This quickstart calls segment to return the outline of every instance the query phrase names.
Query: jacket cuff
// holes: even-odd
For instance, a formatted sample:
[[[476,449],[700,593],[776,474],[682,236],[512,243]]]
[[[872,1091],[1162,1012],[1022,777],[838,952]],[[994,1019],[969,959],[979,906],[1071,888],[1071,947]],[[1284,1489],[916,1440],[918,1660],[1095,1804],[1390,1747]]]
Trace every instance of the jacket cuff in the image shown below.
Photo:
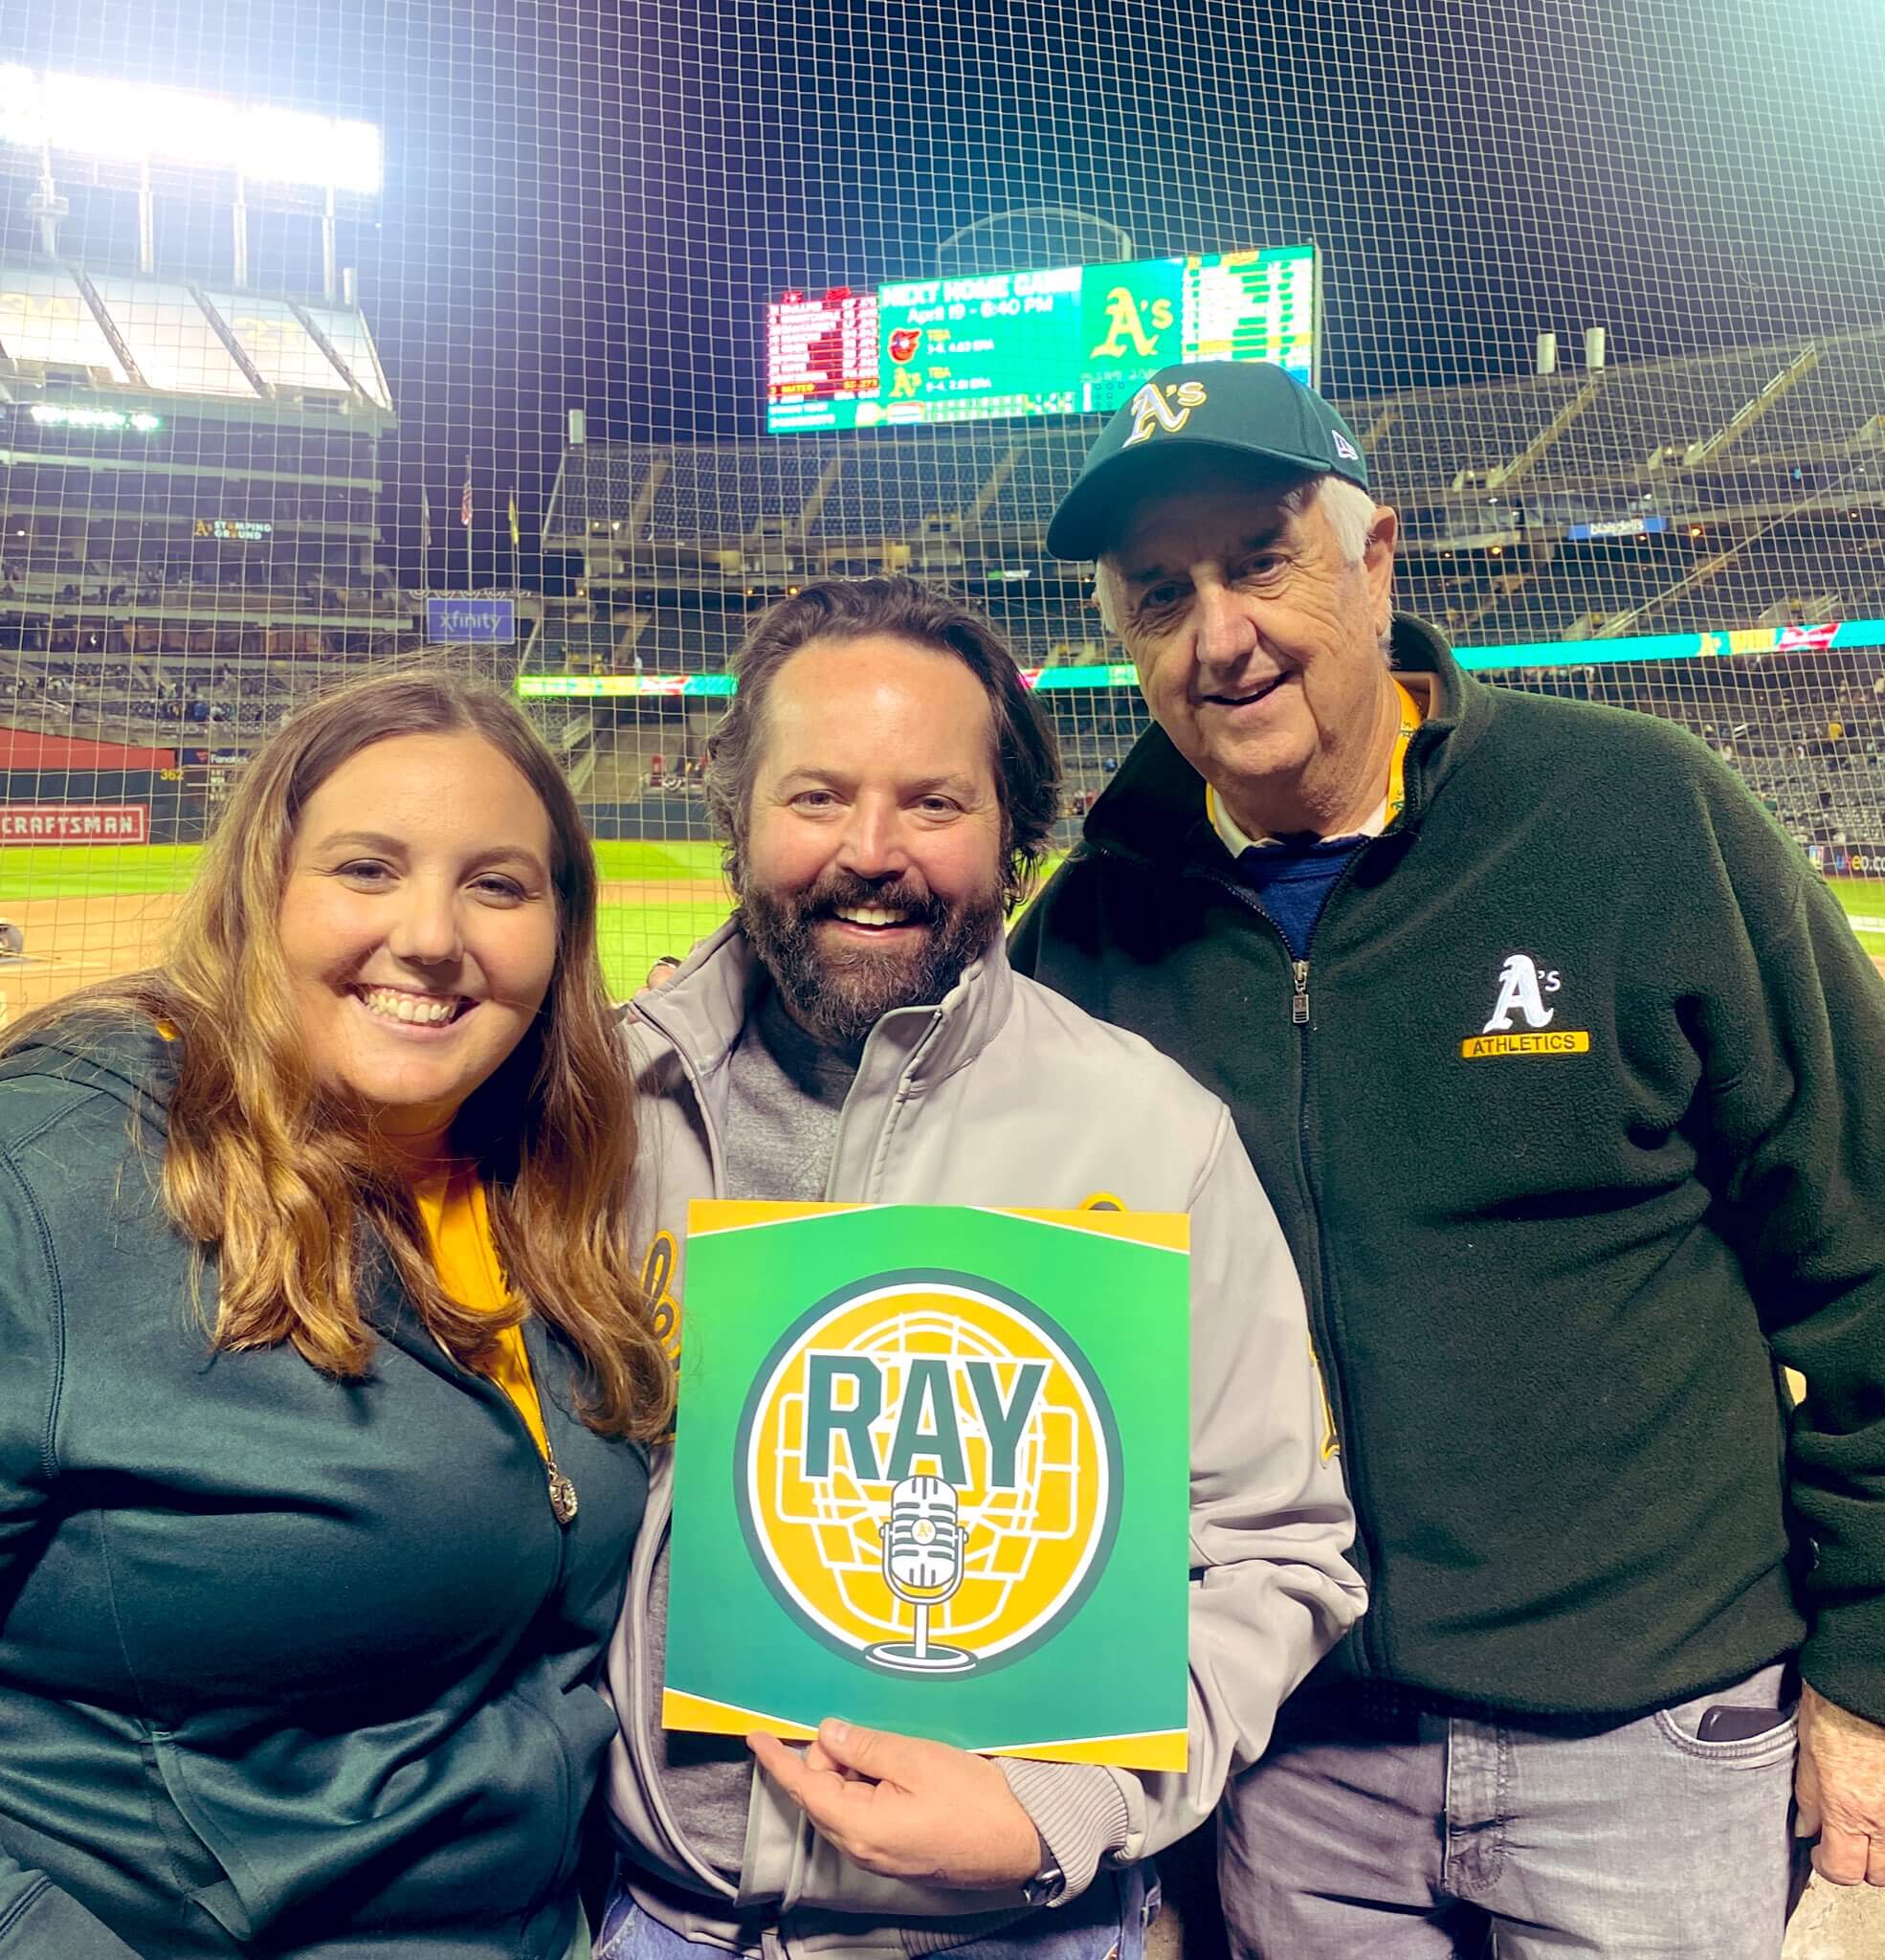
[[[1873,1723],[1885,1726],[1885,1668],[1879,1664],[1885,1651],[1885,1602],[1871,1600],[1823,1610],[1800,1656],[1801,1677],[1828,1701]]]
[[[1125,1847],[1130,1824],[1129,1805],[1115,1774],[1102,1767],[1004,1757],[996,1765],[1035,1827],[1062,1879],[1062,1886],[1049,1903],[1057,1906],[1076,1897],[1090,1885],[1103,1857]]]

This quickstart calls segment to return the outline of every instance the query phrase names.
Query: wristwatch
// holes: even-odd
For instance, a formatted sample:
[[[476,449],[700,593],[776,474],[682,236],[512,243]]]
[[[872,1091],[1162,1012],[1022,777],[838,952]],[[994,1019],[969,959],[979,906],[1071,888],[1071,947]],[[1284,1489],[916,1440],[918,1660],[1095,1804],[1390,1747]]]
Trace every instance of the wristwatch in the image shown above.
[[[1021,1892],[1025,1903],[1031,1907],[1047,1906],[1059,1895],[1065,1884],[1065,1876],[1048,1847],[1044,1838],[1040,1838],[1041,1863],[1034,1876],[1022,1883]]]

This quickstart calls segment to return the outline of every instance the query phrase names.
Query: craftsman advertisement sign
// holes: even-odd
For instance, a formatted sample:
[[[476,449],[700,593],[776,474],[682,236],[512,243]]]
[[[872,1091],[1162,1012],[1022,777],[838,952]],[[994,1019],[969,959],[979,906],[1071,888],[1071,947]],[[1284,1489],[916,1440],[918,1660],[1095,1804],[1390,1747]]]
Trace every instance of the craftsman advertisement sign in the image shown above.
[[[663,1718],[669,1727],[808,1736],[827,1714],[980,1750],[1168,1771],[1186,1766],[1188,1544],[1188,1220],[1181,1214],[714,1202],[691,1207]]]
[[[88,844],[142,844],[149,840],[148,806],[140,804],[0,804],[0,844],[66,843]]]

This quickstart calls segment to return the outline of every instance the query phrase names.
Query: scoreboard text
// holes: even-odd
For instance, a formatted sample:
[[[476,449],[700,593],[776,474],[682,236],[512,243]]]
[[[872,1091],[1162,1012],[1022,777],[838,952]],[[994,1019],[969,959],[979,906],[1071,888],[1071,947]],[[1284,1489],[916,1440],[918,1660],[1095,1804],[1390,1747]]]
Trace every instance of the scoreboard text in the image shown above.
[[[1311,384],[1318,366],[1320,292],[1316,249],[1302,247],[892,282],[869,294],[839,288],[818,300],[794,293],[768,308],[768,429],[773,433],[1112,412],[1154,370],[1181,360],[1271,360]]]

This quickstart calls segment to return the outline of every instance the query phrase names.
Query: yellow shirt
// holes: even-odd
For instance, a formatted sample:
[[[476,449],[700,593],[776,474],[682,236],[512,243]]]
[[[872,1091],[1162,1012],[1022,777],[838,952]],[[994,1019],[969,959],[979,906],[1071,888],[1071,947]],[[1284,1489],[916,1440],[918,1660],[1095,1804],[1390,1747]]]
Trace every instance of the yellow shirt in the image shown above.
[[[508,1305],[510,1298],[495,1245],[484,1189],[475,1170],[462,1169],[422,1181],[414,1190],[417,1206],[429,1238],[441,1284],[454,1301],[476,1311],[498,1311]],[[549,1443],[521,1325],[500,1331],[499,1353],[486,1371],[516,1406],[546,1460]]]

